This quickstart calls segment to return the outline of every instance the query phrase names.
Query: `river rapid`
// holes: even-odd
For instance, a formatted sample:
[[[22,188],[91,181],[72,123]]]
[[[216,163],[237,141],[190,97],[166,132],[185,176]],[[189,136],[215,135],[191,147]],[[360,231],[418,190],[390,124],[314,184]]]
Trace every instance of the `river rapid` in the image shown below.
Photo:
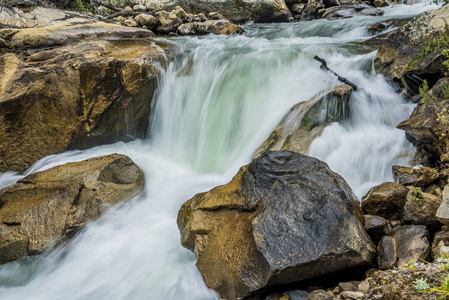
[[[46,157],[31,167],[24,175],[65,163],[112,153],[120,153],[130,156],[146,174],[146,185],[144,193],[126,205],[111,210],[97,222],[91,224],[66,246],[41,256],[28,258],[0,266],[0,300],[31,299],[35,300],[72,299],[218,299],[217,295],[206,287],[196,267],[194,254],[182,247],[176,221],[178,210],[182,204],[196,194],[228,182],[241,166],[249,162],[253,154],[292,106],[340,84],[334,76],[321,70],[313,57],[318,55],[326,60],[330,68],[359,86],[359,90],[353,93],[351,100],[351,115],[349,120],[328,126],[312,144],[308,154],[327,162],[331,169],[344,177],[360,199],[373,186],[392,179],[391,168],[393,164],[409,165],[415,149],[406,141],[404,133],[394,127],[410,115],[415,105],[404,101],[381,75],[376,75],[373,66],[377,48],[360,43],[371,37],[368,28],[378,22],[393,19],[405,19],[437,6],[426,4],[400,5],[384,8],[385,15],[380,17],[360,17],[335,21],[317,20],[309,22],[281,24],[251,24],[245,26],[246,34],[239,36],[174,37],[162,40],[175,45],[177,55],[163,75],[153,102],[154,106],[148,139],[102,146],[82,151],[72,151]],[[0,177],[0,188],[24,177],[13,173],[2,173]],[[299,299],[302,293],[291,294]]]

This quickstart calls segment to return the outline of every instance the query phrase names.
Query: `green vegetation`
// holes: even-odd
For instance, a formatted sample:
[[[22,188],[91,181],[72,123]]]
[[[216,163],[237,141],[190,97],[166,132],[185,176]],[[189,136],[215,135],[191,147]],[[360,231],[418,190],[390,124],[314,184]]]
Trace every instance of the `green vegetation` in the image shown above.
[[[418,204],[425,202],[426,200],[421,189],[422,188],[415,188],[411,195],[412,200],[413,200]]]
[[[429,286],[427,282],[429,280],[425,279],[421,278],[422,279],[416,279],[414,282],[415,286],[415,290],[419,293],[421,293],[427,291],[429,288]]]
[[[438,297],[438,300],[448,300],[449,298],[449,275],[445,276],[441,276],[442,283],[441,286],[435,286],[429,290],[432,293],[440,294],[442,296]]]
[[[404,74],[413,68],[413,66],[426,56],[431,53],[442,50],[448,47],[449,45],[449,34],[444,34],[433,40],[425,47],[421,50],[421,52],[410,62],[404,71]]]
[[[93,10],[89,3],[86,3],[81,0],[75,0],[73,4],[72,9],[73,9],[77,11],[86,12],[93,12]]]

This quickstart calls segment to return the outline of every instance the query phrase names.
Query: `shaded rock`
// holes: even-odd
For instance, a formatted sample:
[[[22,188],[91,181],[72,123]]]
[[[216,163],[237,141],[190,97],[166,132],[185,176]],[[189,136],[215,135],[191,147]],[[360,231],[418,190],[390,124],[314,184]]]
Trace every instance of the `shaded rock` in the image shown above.
[[[0,191],[0,263],[6,263],[24,256],[37,254],[56,245],[64,239],[73,235],[73,233],[88,222],[98,219],[104,212],[108,208],[133,197],[143,190],[144,182],[144,176],[142,172],[129,157],[117,154],[113,154],[74,163],[70,163],[27,176],[16,183],[6,187]]]
[[[350,282],[340,282],[338,285],[341,291],[350,291],[357,292],[358,290],[356,286]]]
[[[137,22],[133,20],[125,20],[124,23],[126,26],[133,27],[137,27],[139,26]]]
[[[308,21],[320,18],[322,14],[322,12],[325,8],[325,5],[321,2],[323,1],[315,0],[308,0],[307,3],[301,13],[300,21]]]
[[[201,22],[207,21],[208,20],[205,14],[203,13],[199,13],[198,16]]]
[[[94,40],[36,52],[28,56],[19,56],[9,53],[0,56],[0,144],[9,146],[0,148],[0,172],[11,171],[23,172],[38,160],[48,155],[63,152],[70,149],[83,149],[102,144],[111,143],[121,140],[146,137],[149,124],[152,97],[156,88],[161,66],[165,66],[168,58],[160,47],[151,40],[138,40],[122,39],[120,40]]]
[[[145,26],[149,29],[153,29],[157,24],[158,21],[157,20],[154,16],[147,14],[139,14],[139,15],[135,17],[135,21],[141,26]]]
[[[258,148],[253,156],[253,160],[266,151],[271,150],[287,150],[305,154],[313,140],[320,135],[325,126],[333,122],[341,121],[349,117],[350,111],[349,104],[352,88],[348,85],[342,85],[337,87],[333,90],[323,95],[318,95],[307,101],[299,103],[292,108],[283,118],[279,124],[266,141]]]
[[[373,2],[373,6],[376,7],[385,7],[391,5],[391,2],[387,0],[374,0]]]
[[[364,211],[368,214],[373,215],[380,216],[386,219],[393,219],[400,220],[402,211],[404,205],[406,201],[406,196],[408,192],[407,188],[401,184],[396,183],[392,182],[386,182],[370,189],[366,195],[362,199],[362,207]]]
[[[394,268],[396,266],[397,258],[398,257],[396,247],[395,240],[390,236],[384,236],[381,240],[378,246],[378,256],[377,260],[378,264],[378,268],[383,270],[390,269]]]
[[[432,168],[426,167],[421,165],[418,167],[405,167],[396,165],[392,167],[394,180],[398,182],[403,185],[409,186],[409,185],[417,187],[422,187],[426,186],[430,184],[437,179],[439,175],[437,170]]]
[[[146,12],[147,8],[145,6],[141,5],[134,5],[133,8],[134,11],[141,12]]]
[[[339,6],[341,5],[339,1],[337,0],[323,0],[323,3],[325,6],[327,8],[335,6]]]
[[[304,299],[305,300],[333,300],[335,299],[331,293],[324,290],[315,290],[308,294]]]
[[[431,248],[433,258],[436,259],[443,256],[449,256],[449,232],[447,231],[440,231],[435,233],[434,239],[432,243],[432,250]]]
[[[423,225],[427,226],[431,230],[437,230],[441,225],[436,216],[437,210],[440,206],[442,202],[442,198],[428,193],[423,193],[420,188],[413,188],[408,192],[407,196],[407,200],[404,207],[402,218],[403,222],[409,224],[419,225]]]
[[[432,184],[426,188],[424,192],[432,194],[438,197],[442,197],[442,191],[440,187],[439,188],[436,184]]]
[[[429,44],[431,40],[437,38],[438,36],[447,32],[446,25],[449,20],[449,7],[443,6],[442,8],[425,12],[417,16],[405,25],[401,27],[389,36],[387,40],[382,44],[375,58],[375,68],[378,73],[382,73],[389,78],[398,80],[405,74],[406,70],[409,65],[421,51],[425,47]],[[414,84],[410,80],[406,79],[409,85]],[[422,66],[418,67],[423,70]]]
[[[181,240],[183,245],[194,252],[198,258],[197,265],[207,285],[218,292],[222,298],[240,298],[264,287],[288,283],[350,268],[368,266],[372,264],[376,252],[374,246],[363,228],[363,217],[358,200],[343,179],[329,169],[327,165],[316,159],[288,151],[267,151],[247,166],[242,167],[236,176],[228,184],[197,195],[183,205],[178,216],[178,226],[181,232]]]
[[[183,22],[176,12],[157,11],[156,16],[158,21],[156,29],[156,31],[163,34],[167,34],[171,32],[176,32],[178,27],[183,23]]]
[[[383,11],[368,5],[364,4],[356,4],[352,5],[336,6],[327,8],[321,17],[330,20],[349,18],[356,16],[379,16],[383,15]]]
[[[305,4],[303,3],[297,3],[292,5],[291,10],[292,12],[301,13],[303,9],[305,6]]]
[[[443,190],[442,202],[440,206],[437,211],[436,216],[438,220],[442,223],[446,225],[449,225],[449,186],[447,185],[446,185]]]
[[[209,20],[224,20],[226,19],[221,13],[215,12],[210,12],[208,15]]]
[[[187,23],[183,24],[178,27],[178,33],[182,35],[201,35],[213,33],[214,34],[224,34],[228,35],[237,34],[241,34],[245,31],[241,27],[230,22],[226,20],[210,20],[203,22],[197,22]]]
[[[337,299],[342,299],[361,300],[363,299],[365,295],[364,294],[360,292],[348,291],[343,291],[342,293],[338,295]]]
[[[419,262],[422,260],[427,260],[430,253],[430,246],[429,242],[428,231],[426,227],[422,225],[403,225],[395,228],[393,235],[393,238],[397,248],[397,257],[398,255],[397,266],[402,267],[406,265],[410,262]]]
[[[379,216],[368,215],[364,215],[365,220],[364,227],[367,232],[373,241],[375,245],[378,245],[383,236],[390,234],[391,229],[388,220],[385,219]]]

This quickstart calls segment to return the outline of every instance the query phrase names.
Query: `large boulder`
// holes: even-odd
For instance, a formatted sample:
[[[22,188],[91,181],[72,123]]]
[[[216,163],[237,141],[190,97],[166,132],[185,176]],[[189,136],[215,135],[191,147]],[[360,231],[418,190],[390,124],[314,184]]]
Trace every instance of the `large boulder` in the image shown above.
[[[425,12],[419,15],[390,35],[387,39],[381,46],[375,58],[375,65],[376,71],[383,74],[393,80],[401,79],[405,73],[413,69],[413,64],[419,61],[418,57],[423,49],[429,46],[432,40],[436,39],[441,35],[447,34],[447,23],[449,20],[449,6],[446,5],[439,9]],[[417,66],[416,70],[420,69],[423,70],[428,69],[428,71],[418,72],[421,77],[425,77],[430,76],[432,72],[442,73],[441,61],[439,70],[430,72],[431,67],[436,58],[432,53],[434,49],[429,48],[427,52],[431,54],[419,67]],[[405,78],[410,85],[414,83],[408,80],[408,77]]]
[[[242,23],[252,20],[256,22],[267,22],[288,21],[291,14],[284,0],[249,0],[245,1],[227,0],[211,0],[207,1],[185,0],[144,0],[145,6],[152,10],[156,10],[160,9],[169,10],[179,6],[183,8],[186,12],[195,14],[200,13],[204,13],[217,12],[233,22]]]
[[[142,172],[129,157],[117,154],[114,154],[74,163],[70,163],[27,176],[16,183],[6,187],[0,191],[0,265],[24,256],[37,254],[56,245],[71,236],[88,222],[98,219],[105,210],[110,207],[133,197],[143,190],[144,182],[144,176]]]
[[[442,202],[442,198],[429,193],[422,192],[420,188],[412,188],[407,195],[407,200],[404,206],[402,217],[403,222],[407,224],[421,225],[425,225],[428,229],[434,232],[442,225],[436,217],[437,210],[440,206]]]
[[[394,240],[396,246],[397,258],[397,266],[400,267],[406,266],[408,264],[412,264],[416,262],[420,262],[423,260],[427,260],[431,250],[431,247],[429,243],[429,235],[428,231],[426,227],[422,225],[403,225],[395,228],[392,236]]]
[[[349,104],[352,91],[352,87],[348,85],[340,85],[331,91],[314,97],[304,102],[298,103],[288,111],[277,127],[256,151],[253,157],[255,159],[267,150],[287,150],[305,154],[313,140],[321,134],[323,130],[328,124],[346,119],[350,114],[350,106]]]
[[[153,35],[149,30],[127,28],[111,24],[103,25],[95,23],[88,25],[65,26],[60,30],[58,26],[14,30],[10,29],[0,30],[0,35],[9,33],[8,40],[13,47],[37,47],[24,56],[11,53],[0,55],[0,145],[9,145],[0,149],[0,172],[9,171],[24,171],[38,160],[48,155],[63,152],[70,149],[81,149],[107,143],[145,137],[147,133],[152,99],[162,67],[167,66],[167,56],[162,48],[150,39],[126,39],[144,32],[147,37]],[[84,42],[77,42],[76,39],[86,35],[95,36],[95,32],[108,36],[121,37],[121,39],[94,39]],[[70,42],[72,43],[59,47],[54,47]],[[53,47],[41,49],[44,45]]]
[[[408,190],[406,187],[401,184],[393,182],[386,182],[370,189],[367,194],[363,197],[362,202],[362,208],[367,214],[379,216],[388,219],[400,220],[402,211],[405,203]]]
[[[197,265],[207,285],[218,292],[223,299],[238,299],[264,287],[288,283],[351,268],[370,266],[375,258],[376,251],[374,246],[363,227],[363,217],[358,200],[342,177],[331,171],[326,164],[314,158],[288,151],[268,151],[241,169],[235,177],[227,184],[197,195],[183,205],[178,216],[178,226],[181,232],[182,244],[195,253],[198,258]]]
[[[422,165],[414,167],[407,167],[395,165],[392,168],[393,176],[396,181],[401,184],[407,186],[423,187],[429,185],[437,179],[438,179],[439,175],[437,170],[429,167],[426,167]]]

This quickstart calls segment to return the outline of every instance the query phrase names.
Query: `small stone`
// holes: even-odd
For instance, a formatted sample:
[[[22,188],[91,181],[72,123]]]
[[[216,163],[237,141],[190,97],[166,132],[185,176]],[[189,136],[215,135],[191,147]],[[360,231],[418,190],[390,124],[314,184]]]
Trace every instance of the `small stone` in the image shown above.
[[[119,22],[122,23],[126,21],[127,19],[122,16],[119,16],[115,19]]]
[[[314,291],[313,291],[306,296],[304,300],[333,300],[334,298],[331,293],[328,292],[324,290],[316,290]]]
[[[201,22],[207,21],[208,20],[205,14],[203,13],[199,13],[198,16],[199,17]]]
[[[296,3],[298,4],[293,4],[291,8],[291,11],[294,12],[300,13],[303,9],[305,5],[306,4],[300,3]]]
[[[435,234],[434,239],[432,245],[432,255],[434,259],[436,259],[440,257],[445,255],[449,255],[449,233],[446,231],[440,231]]]
[[[422,187],[426,186],[430,184],[438,178],[438,171],[432,168],[426,167],[421,165],[418,167],[404,167],[395,165],[393,168],[393,175],[395,181],[406,186],[410,185],[417,187]]]
[[[210,12],[209,15],[209,19],[212,20],[222,20],[226,18],[221,14],[217,12]]]
[[[127,6],[123,9],[126,11],[132,11],[133,9],[129,6]]]
[[[446,185],[443,190],[443,197],[442,202],[437,211],[436,216],[438,220],[442,223],[446,225],[449,225],[449,185]]]
[[[124,22],[126,26],[131,27],[138,27],[138,23],[136,21],[132,20],[125,20]]]
[[[397,254],[396,247],[394,239],[390,236],[384,236],[381,240],[378,246],[378,263],[379,269],[384,270],[395,268],[397,259]]]
[[[361,300],[363,299],[365,295],[364,294],[360,292],[345,291],[341,293],[337,299],[346,299],[357,300]]]
[[[146,12],[147,10],[147,8],[145,6],[141,5],[134,5],[133,8],[134,11],[139,12]]]
[[[387,6],[391,4],[391,2],[387,0],[374,0],[373,2],[373,6],[376,7],[383,7]]]
[[[139,14],[139,15],[135,17],[135,21],[141,26],[145,26],[149,29],[153,29],[157,24],[158,21],[157,20],[154,16],[147,14]]]
[[[362,208],[367,214],[372,215],[380,216],[386,219],[393,219],[400,220],[402,211],[404,205],[406,201],[406,197],[409,190],[401,184],[396,183],[392,182],[387,182],[380,185],[371,188],[369,192],[362,198]]]
[[[365,294],[368,293],[370,286],[369,282],[366,280],[364,281],[362,281],[358,286],[358,291]]]
[[[342,282],[338,284],[338,288],[339,287],[341,291],[354,291],[354,292],[358,291],[357,287],[353,284],[349,282]]]

